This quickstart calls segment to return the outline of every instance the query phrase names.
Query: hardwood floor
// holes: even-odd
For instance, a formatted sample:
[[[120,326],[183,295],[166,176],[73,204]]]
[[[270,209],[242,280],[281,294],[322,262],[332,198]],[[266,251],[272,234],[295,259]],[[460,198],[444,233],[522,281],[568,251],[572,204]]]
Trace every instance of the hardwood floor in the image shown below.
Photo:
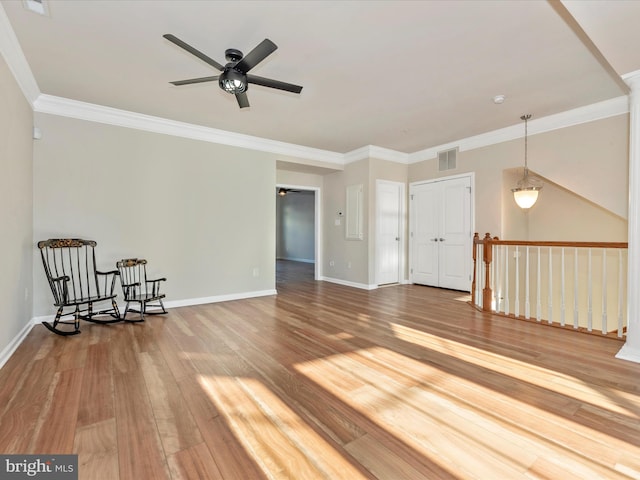
[[[640,478],[640,365],[613,358],[621,345],[620,341],[486,315],[470,307],[460,293],[408,284],[368,291],[313,281],[312,265],[278,262],[277,296],[173,309],[165,316],[148,317],[144,324],[99,325],[82,323],[82,335],[62,338],[37,325],[0,372],[0,453],[79,453],[79,479],[121,480],[160,479],[396,479],[596,479]]]

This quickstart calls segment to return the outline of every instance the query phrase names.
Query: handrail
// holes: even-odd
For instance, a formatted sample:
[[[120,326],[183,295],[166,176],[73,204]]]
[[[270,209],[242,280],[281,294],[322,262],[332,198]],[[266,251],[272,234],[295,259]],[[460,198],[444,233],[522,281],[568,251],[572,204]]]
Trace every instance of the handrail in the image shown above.
[[[471,298],[472,304],[487,312],[499,313],[520,318],[520,302],[524,299],[524,318],[528,319],[533,315],[538,322],[545,315],[548,323],[557,323],[565,327],[565,314],[573,314],[573,328],[591,331],[594,327],[594,320],[601,321],[600,328],[603,334],[607,334],[607,316],[615,306],[607,299],[617,293],[618,338],[627,330],[623,325],[626,310],[624,306],[626,293],[626,262],[624,250],[628,248],[628,242],[542,241],[501,240],[486,233],[482,239],[477,232],[473,238],[473,274]],[[602,307],[601,318],[594,315],[594,306]],[[543,301],[547,301],[547,311],[543,314]],[[592,266],[592,257],[601,260]],[[510,307],[510,299],[514,301],[512,314]],[[566,300],[572,297],[573,303],[567,305]],[[524,292],[520,290],[520,283],[524,284]],[[484,263],[484,273],[481,266],[477,262]],[[594,297],[594,288],[600,296]],[[555,316],[561,319],[557,322],[553,321]],[[607,268],[607,256],[611,264]]]
[[[530,241],[508,240],[501,240],[497,237],[486,237],[479,239],[477,232],[474,237],[474,244],[481,244],[489,241],[493,244],[497,245],[524,246],[570,247],[591,248],[628,248],[628,242],[600,242],[568,241]],[[491,235],[487,233],[486,235]]]

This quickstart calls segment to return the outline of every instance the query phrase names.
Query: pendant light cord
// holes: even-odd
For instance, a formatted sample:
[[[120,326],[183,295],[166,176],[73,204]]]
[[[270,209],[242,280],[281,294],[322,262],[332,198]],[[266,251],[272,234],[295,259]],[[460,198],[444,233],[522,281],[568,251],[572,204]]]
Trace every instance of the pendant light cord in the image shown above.
[[[521,116],[521,118],[525,123],[525,157],[524,178],[528,177],[528,164],[527,160],[528,146],[528,132],[527,123],[530,118],[531,118],[531,114],[529,114]]]

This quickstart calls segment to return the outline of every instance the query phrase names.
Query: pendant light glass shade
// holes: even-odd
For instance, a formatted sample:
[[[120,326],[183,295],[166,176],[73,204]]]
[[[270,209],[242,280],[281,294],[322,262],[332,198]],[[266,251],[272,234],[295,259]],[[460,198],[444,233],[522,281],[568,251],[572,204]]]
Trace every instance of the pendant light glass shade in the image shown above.
[[[519,187],[512,189],[513,195],[514,193],[514,198],[518,206],[523,209],[528,209],[532,207],[536,202],[538,197],[539,191],[542,187],[532,187],[526,188]]]
[[[512,191],[516,202],[519,207],[525,210],[531,208],[536,202],[538,198],[539,192],[542,188],[542,183],[537,179],[529,176],[529,172],[527,164],[527,122],[531,117],[530,113],[529,115],[524,115],[520,118],[525,122],[525,155],[524,176],[511,191]]]

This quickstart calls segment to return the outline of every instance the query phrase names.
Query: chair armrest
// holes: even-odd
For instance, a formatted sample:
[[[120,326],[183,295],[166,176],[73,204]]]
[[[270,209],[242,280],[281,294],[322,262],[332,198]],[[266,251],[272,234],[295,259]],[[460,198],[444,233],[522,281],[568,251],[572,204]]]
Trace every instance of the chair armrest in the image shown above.
[[[60,277],[54,278],[50,279],[54,282],[66,281],[70,281],[70,277],[65,275]]]
[[[151,280],[147,279],[146,283],[148,284],[152,284],[151,291],[152,289],[152,295],[156,295],[160,294],[160,289],[159,282],[166,281],[166,278],[162,278]]]
[[[107,294],[107,290],[109,290],[109,295],[114,295],[116,277],[120,276],[119,270],[115,270],[104,272],[96,270],[95,272],[97,276],[98,275],[104,276],[104,283],[103,287],[104,289],[104,293]],[[112,275],[111,280],[111,284],[109,288],[108,283],[109,275]],[[100,296],[100,286],[99,282],[97,286],[98,288],[98,293]]]
[[[105,272],[95,270],[97,271],[95,273],[99,275],[107,275],[111,274],[116,275],[120,275],[119,271],[118,270],[114,270]]]
[[[68,282],[70,281],[70,277],[66,275],[59,277],[55,278],[51,278],[51,285],[54,292],[54,298],[57,303],[62,304],[66,304],[68,300]]]

